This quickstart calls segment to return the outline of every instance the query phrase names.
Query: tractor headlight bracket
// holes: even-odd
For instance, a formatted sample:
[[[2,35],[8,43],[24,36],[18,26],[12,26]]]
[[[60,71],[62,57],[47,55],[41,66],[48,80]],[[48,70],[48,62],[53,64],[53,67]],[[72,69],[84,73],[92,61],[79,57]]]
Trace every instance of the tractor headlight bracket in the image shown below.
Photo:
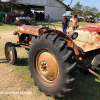
[[[78,33],[77,32],[73,32],[70,36],[70,38],[75,39],[78,37]]]

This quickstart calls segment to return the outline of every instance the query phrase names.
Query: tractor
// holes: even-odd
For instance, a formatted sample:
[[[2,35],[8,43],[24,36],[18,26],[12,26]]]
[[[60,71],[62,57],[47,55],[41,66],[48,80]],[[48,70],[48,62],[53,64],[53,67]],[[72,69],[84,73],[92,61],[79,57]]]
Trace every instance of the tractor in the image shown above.
[[[23,14],[24,15],[19,16],[21,17],[16,17],[16,19],[14,23],[16,25],[20,26],[24,24],[27,25],[36,25],[36,20],[35,19]]]
[[[14,22],[17,16],[18,17],[21,15],[18,13],[19,14],[15,13],[7,13],[6,13],[4,18],[3,16],[2,22],[6,24],[10,24],[10,22]]]
[[[17,40],[18,39],[16,43],[7,42],[5,45],[5,55],[8,62],[12,64],[16,64],[17,62],[17,54],[16,47],[21,47],[25,48],[28,52],[28,60],[29,67],[28,69],[30,70],[31,76],[34,80],[34,85],[38,86],[39,90],[43,92],[48,96],[54,97],[55,98],[59,98],[63,97],[67,94],[68,95],[76,86],[77,78],[79,70],[77,69],[81,68],[87,70],[97,76],[100,77],[94,70],[99,70],[100,68],[100,61],[99,63],[100,55],[100,25],[87,25],[83,28],[79,28],[69,33],[68,35],[58,30],[54,27],[53,29],[48,26],[48,27],[41,25],[43,26],[41,26],[21,25],[23,26],[19,26],[17,30],[13,34],[17,36]]]

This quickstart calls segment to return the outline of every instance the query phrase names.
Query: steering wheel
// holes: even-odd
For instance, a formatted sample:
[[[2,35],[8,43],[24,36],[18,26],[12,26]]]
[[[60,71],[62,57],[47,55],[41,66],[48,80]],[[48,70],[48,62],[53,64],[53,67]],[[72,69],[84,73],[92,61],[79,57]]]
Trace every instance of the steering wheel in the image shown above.
[[[50,23],[48,23],[48,28],[50,24],[52,26],[55,28],[56,31],[56,29],[55,25],[54,25]]]
[[[41,21],[41,26],[46,29],[50,29],[49,28],[50,25],[54,27],[56,30],[56,28],[53,24],[49,23],[48,22],[48,27],[44,26],[43,25]]]

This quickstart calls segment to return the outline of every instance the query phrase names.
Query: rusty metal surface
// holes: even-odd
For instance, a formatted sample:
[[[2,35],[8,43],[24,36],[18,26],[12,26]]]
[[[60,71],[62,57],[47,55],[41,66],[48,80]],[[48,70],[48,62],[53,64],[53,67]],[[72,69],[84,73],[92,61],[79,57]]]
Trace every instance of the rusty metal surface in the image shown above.
[[[66,34],[64,32],[57,30],[52,30],[54,29],[43,32],[45,33],[54,33],[58,35],[60,37],[67,41],[68,44],[67,45],[73,48],[74,51],[76,56],[78,57],[79,56],[79,52],[75,44],[71,38]]]
[[[5,51],[6,56],[8,61],[11,62],[12,62],[13,58],[13,54],[10,46],[7,45]]]
[[[100,48],[100,35],[94,31],[90,29],[82,28],[75,30],[76,33],[77,31],[79,35],[77,39],[73,41],[76,43],[75,44],[85,52],[86,52]]]
[[[15,20],[14,24],[17,25],[18,25],[17,20]]]
[[[92,30],[98,33],[100,32],[100,24],[92,25],[94,24],[90,25],[87,25],[83,28],[87,28]]]
[[[44,52],[42,53],[41,53],[38,59],[38,65],[39,69],[38,67],[40,74],[41,72],[41,75],[49,81],[53,81],[57,78],[58,72],[58,64],[56,60],[53,55],[48,52]],[[51,62],[52,62],[52,63],[51,64]]]
[[[44,86],[49,87],[53,87],[58,83],[60,76],[59,66],[57,61],[55,57],[51,51],[46,48],[42,47],[38,49],[37,49],[35,53],[34,52],[33,61],[33,68],[36,75],[38,79]],[[46,66],[46,71],[45,69]]]
[[[38,32],[41,27],[37,26],[24,25],[19,27],[18,27],[17,31],[21,33],[24,33],[32,35],[39,36],[39,32]]]
[[[66,36],[68,35],[58,30],[50,29],[45,28],[47,27],[32,26],[28,25],[24,25],[19,27],[18,28],[17,33],[19,33],[19,35],[23,34],[23,33],[32,35],[39,36],[40,34],[47,33],[54,33],[61,37],[67,41],[68,45],[69,46],[73,48],[75,52],[75,56],[76,54],[78,57],[79,54],[79,50],[78,52],[77,48],[74,43],[72,39],[69,38],[69,36]],[[19,41],[19,40],[18,39],[18,41]]]

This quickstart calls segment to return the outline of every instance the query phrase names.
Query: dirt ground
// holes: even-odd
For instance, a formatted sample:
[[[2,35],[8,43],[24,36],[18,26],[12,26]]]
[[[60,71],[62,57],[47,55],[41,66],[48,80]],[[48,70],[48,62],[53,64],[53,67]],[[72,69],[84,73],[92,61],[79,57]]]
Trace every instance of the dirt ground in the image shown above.
[[[1,39],[0,40],[0,100],[48,100],[48,96],[47,98],[43,93],[42,96],[37,96],[39,95],[35,92],[39,89],[35,86],[33,88],[29,88],[23,87],[21,85],[21,79],[19,79],[16,75],[14,71],[14,68],[12,66],[10,67],[7,62],[5,58],[4,50],[4,46],[7,41],[16,41],[17,37],[13,35],[13,32],[12,31],[8,32],[10,31],[6,31],[4,32],[0,32]],[[53,100],[51,97],[50,100]]]
[[[31,88],[21,87],[21,81],[15,74],[13,67],[8,67],[8,64],[6,64],[7,62],[5,58],[4,51],[4,46],[7,41],[14,41],[16,40],[16,36],[14,36],[12,31],[8,32],[10,31],[6,31],[4,32],[0,32],[1,39],[0,40],[0,52],[1,50],[0,57],[0,100],[47,100],[51,99],[49,100],[54,100],[53,98],[49,98],[47,97],[43,94],[40,96],[38,96],[37,92],[36,94],[37,88],[35,85],[33,88]],[[67,30],[70,31],[71,31],[71,27]],[[57,29],[61,30],[63,29],[59,28]],[[21,93],[24,92],[26,93]],[[24,94],[27,93],[29,94]]]

